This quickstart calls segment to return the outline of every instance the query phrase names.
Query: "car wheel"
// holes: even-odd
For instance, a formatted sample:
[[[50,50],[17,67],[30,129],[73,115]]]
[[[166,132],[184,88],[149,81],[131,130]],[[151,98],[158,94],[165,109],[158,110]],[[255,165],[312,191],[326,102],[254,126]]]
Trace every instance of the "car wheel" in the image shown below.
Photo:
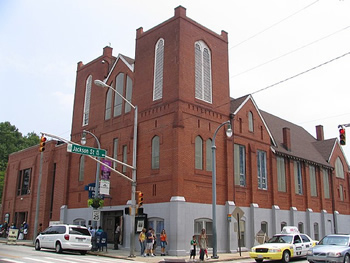
[[[62,253],[62,247],[60,243],[61,242],[57,242],[55,246],[55,249],[56,253]]]
[[[36,240],[35,245],[35,250],[40,250],[41,249],[39,240]]]
[[[346,254],[344,259],[344,263],[350,263],[350,258],[348,254]]]
[[[283,253],[282,258],[282,262],[287,263],[290,261],[290,254],[288,250],[285,250]]]
[[[87,251],[83,250],[81,251],[80,252],[81,255],[86,255]]]
[[[259,263],[263,262],[263,259],[255,259],[256,262]]]

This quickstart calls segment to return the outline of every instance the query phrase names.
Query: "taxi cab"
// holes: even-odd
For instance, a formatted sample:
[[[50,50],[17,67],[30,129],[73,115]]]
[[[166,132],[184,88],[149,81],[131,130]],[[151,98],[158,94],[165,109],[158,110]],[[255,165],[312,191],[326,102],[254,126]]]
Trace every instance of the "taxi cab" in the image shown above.
[[[251,258],[255,259],[256,262],[262,262],[264,259],[269,260],[280,260],[285,263],[289,262],[291,258],[302,257],[306,257],[307,253],[309,249],[317,244],[317,241],[311,239],[308,235],[300,233],[297,227],[291,226],[287,226],[283,228],[281,233],[275,235],[265,243],[257,246],[254,246],[249,253]]]

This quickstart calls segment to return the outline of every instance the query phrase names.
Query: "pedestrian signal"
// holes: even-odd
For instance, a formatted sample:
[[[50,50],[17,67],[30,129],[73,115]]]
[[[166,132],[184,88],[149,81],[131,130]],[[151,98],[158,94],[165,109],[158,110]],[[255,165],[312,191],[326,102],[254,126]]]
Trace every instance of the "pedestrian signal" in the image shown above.
[[[41,136],[39,148],[39,152],[43,152],[45,149],[46,139],[47,141],[46,137],[42,136]]]
[[[346,145],[346,135],[345,130],[341,125],[341,128],[339,130],[339,134],[340,144],[342,145]]]

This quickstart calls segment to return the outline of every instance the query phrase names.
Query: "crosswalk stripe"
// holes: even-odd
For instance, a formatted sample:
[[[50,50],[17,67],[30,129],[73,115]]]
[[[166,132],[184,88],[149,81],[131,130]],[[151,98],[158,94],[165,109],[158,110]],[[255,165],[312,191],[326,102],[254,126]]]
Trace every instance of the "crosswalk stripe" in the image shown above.
[[[20,261],[19,261],[11,259],[1,259],[1,260],[9,262],[18,263],[24,263],[26,262]]]
[[[49,261],[45,261],[40,259],[28,257],[23,257],[23,259],[26,259],[37,262],[42,262],[46,263]]]
[[[58,258],[54,258],[54,259],[55,261],[64,262],[70,263],[73,261],[69,260],[61,259]],[[51,257],[44,257],[50,260],[52,260],[53,258]]]

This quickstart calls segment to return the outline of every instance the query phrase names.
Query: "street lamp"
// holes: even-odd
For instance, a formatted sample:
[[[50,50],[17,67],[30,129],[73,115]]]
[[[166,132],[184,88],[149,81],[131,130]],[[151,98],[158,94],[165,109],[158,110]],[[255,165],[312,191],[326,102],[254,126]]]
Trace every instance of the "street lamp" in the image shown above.
[[[101,164],[97,163],[96,174],[95,183],[95,187],[94,198],[98,198],[99,196],[99,179],[100,169],[100,165]],[[83,130],[83,135],[81,139],[81,144],[84,145],[85,145],[87,140],[86,139],[86,135],[87,133],[94,137],[97,143],[98,147],[98,149],[101,149],[101,146],[99,141],[97,137],[92,133],[86,130]],[[100,161],[100,157],[97,157],[97,160]],[[96,220],[96,225],[93,226],[95,226],[97,225],[97,221]]]
[[[221,127],[227,124],[228,126],[226,132],[227,137],[229,138],[232,136],[233,132],[231,127],[231,123],[230,121],[226,121],[220,125],[219,126],[214,133],[213,139],[212,142],[212,190],[212,212],[213,224],[212,228],[213,236],[213,254],[212,258],[218,259],[217,252],[217,241],[216,220],[216,152],[215,139],[218,132]]]
[[[134,253],[135,249],[134,234],[135,225],[136,203],[136,167],[137,145],[137,126],[138,110],[137,106],[135,106],[114,88],[108,85],[104,82],[100,80],[95,80],[94,82],[97,86],[111,89],[117,94],[127,103],[134,109],[134,123],[133,144],[133,158],[132,167],[133,165],[132,173],[132,177],[131,198],[131,220],[130,241],[130,257],[135,257]]]

